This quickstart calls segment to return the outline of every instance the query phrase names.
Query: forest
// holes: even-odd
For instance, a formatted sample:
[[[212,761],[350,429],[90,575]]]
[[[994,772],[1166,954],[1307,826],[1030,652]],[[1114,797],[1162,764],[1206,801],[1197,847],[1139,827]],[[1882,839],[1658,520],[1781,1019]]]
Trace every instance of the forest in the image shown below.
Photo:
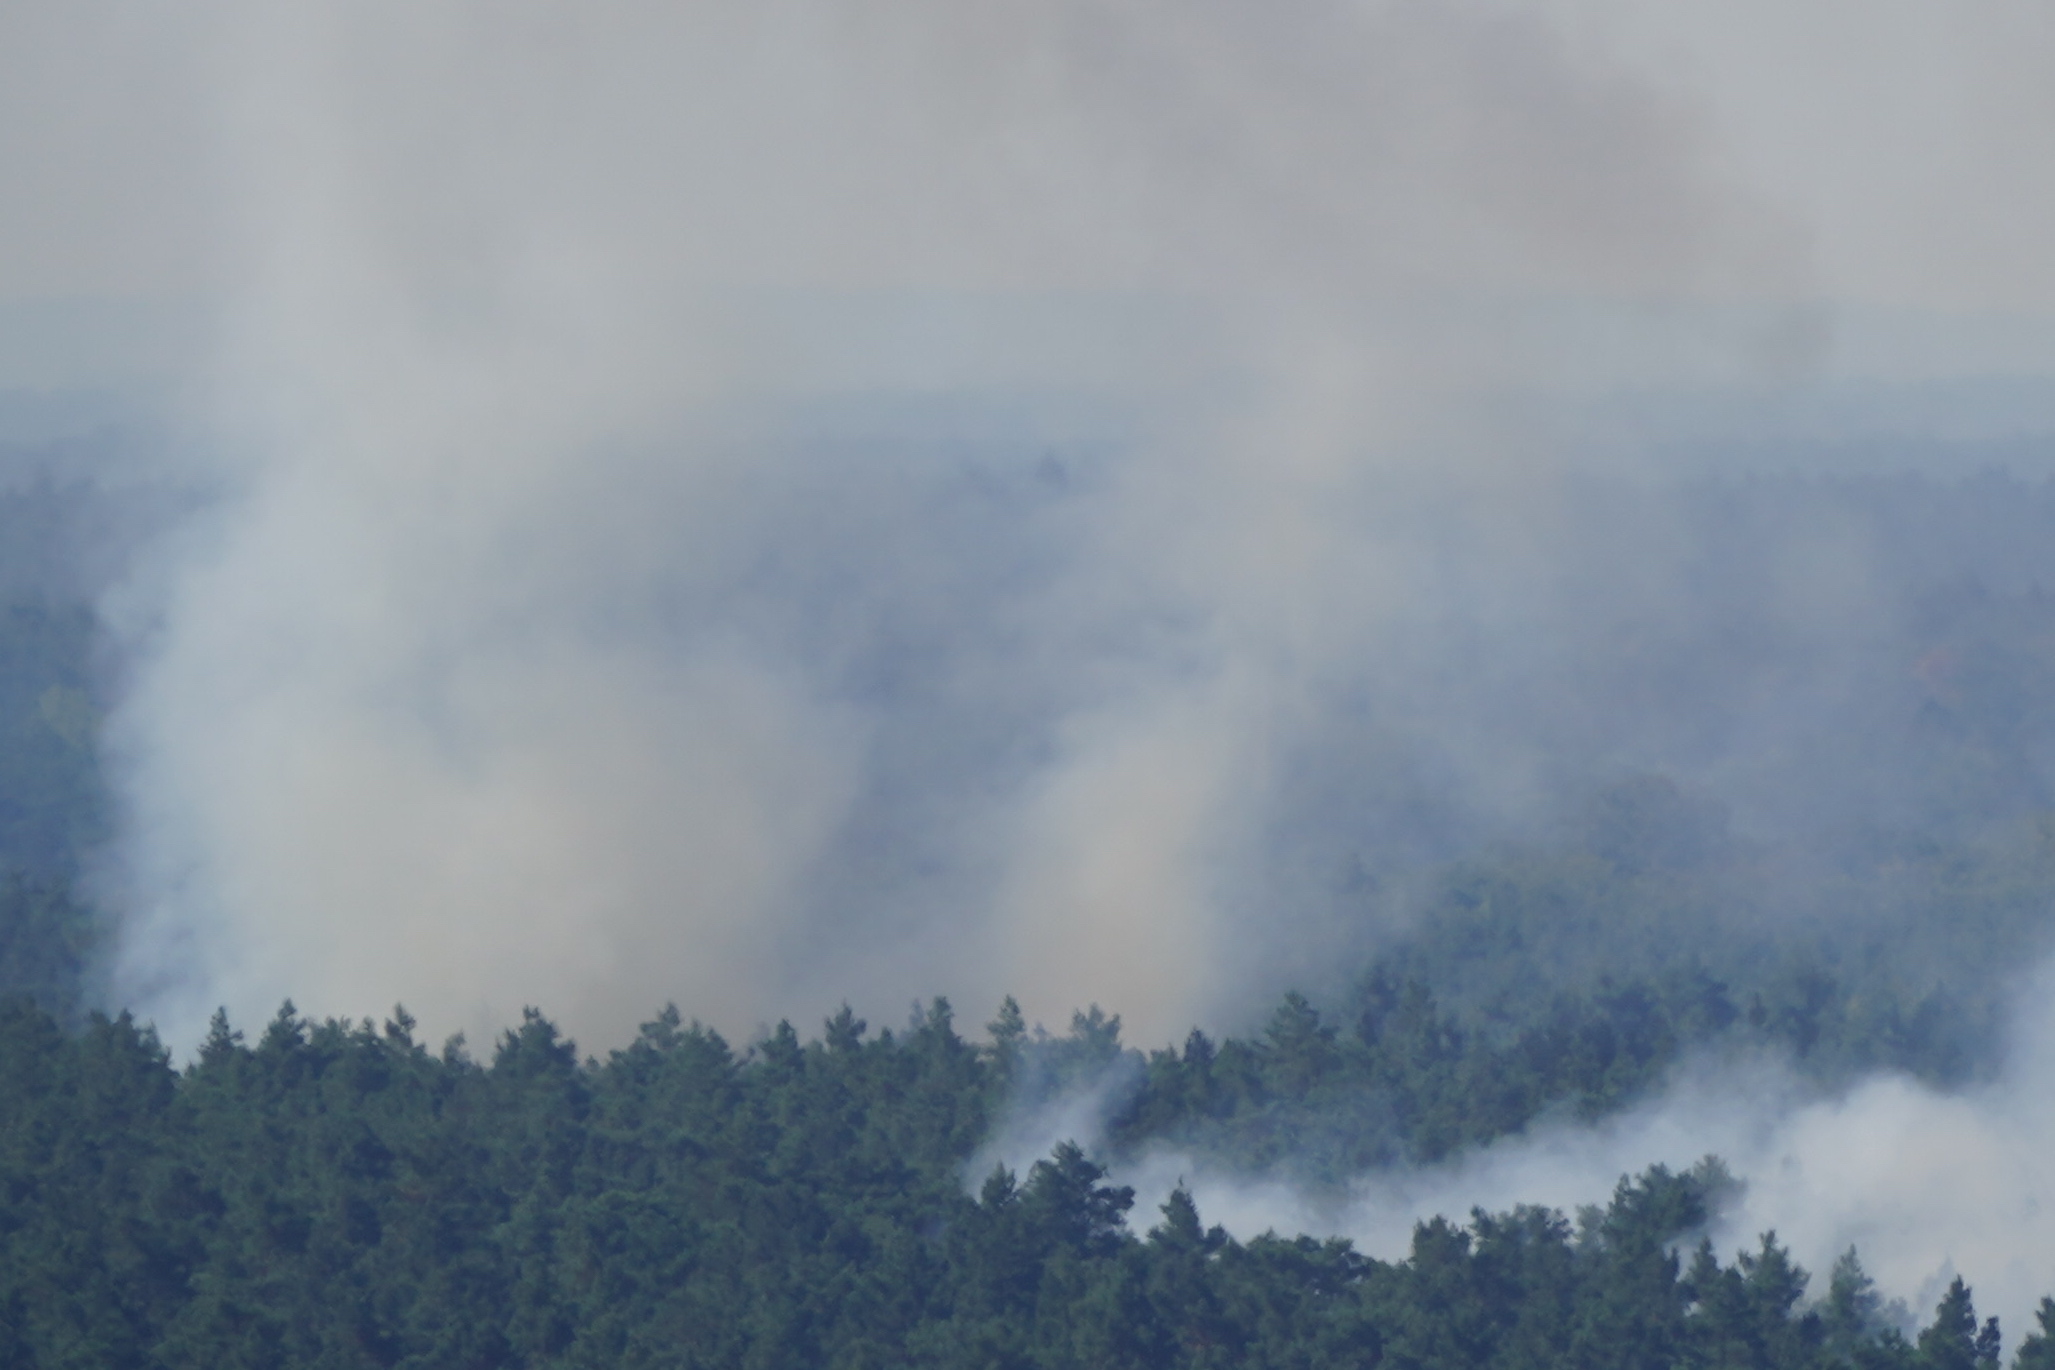
[[[2055,942],[2055,795],[2028,761],[2055,730],[2055,607],[2036,588],[1945,577],[1921,582],[1879,657],[1880,709],[1897,709],[1859,810],[1820,805],[1810,825],[1752,822],[1684,766],[1593,777],[1547,823],[1419,843],[1406,855],[1367,839],[1331,896],[1378,930],[1335,975],[1282,993],[1236,1032],[1126,1043],[1116,1005],[1086,1005],[1053,1034],[1004,999],[983,1031],[961,1033],[945,999],[918,1004],[903,1027],[873,1031],[846,1005],[808,1036],[784,1021],[740,1043],[668,1007],[623,1048],[586,1056],[539,1010],[484,1048],[420,1042],[404,1008],[382,1022],[304,1017],[288,1002],[261,1031],[221,1016],[189,1057],[110,999],[106,969],[119,929],[91,897],[93,860],[114,827],[99,730],[118,681],[93,606],[112,573],[100,551],[146,521],[89,489],[41,482],[0,497],[0,591],[0,1365],[25,1367],[1074,1366],[2055,1367],[2055,1302],[2024,1329],[1978,1317],[1969,1270],[1930,1309],[1885,1300],[1851,1249],[1829,1271],[1805,1272],[1770,1231],[1742,1251],[1716,1250],[1707,1234],[1741,1183],[1718,1159],[1625,1177],[1589,1207],[1450,1214],[1419,1224],[1403,1259],[1373,1259],[1338,1238],[1224,1232],[1181,1186],[1154,1212],[1140,1212],[1120,1168],[1160,1147],[1327,1193],[1380,1168],[1436,1162],[1551,1120],[1600,1120],[1647,1098],[1690,1057],[1766,1052],[1827,1093],[1883,1069],[1956,1090],[1996,1072],[2019,975]],[[1002,1124],[1088,1090],[1103,1101],[1103,1125],[1013,1172],[990,1160]],[[1837,495],[1900,512],[1934,501],[1916,482]]]
[[[454,1043],[437,1055],[413,1039],[410,1021],[309,1023],[286,1006],[251,1045],[222,1018],[189,1069],[174,1070],[152,1034],[125,1016],[71,1034],[18,1000],[0,1013],[0,1359],[10,1366],[728,1366],[777,1367],[1540,1366],[1979,1367],[1999,1364],[2000,1333],[1959,1277],[1912,1338],[1893,1325],[1852,1250],[1818,1291],[1773,1235],[1726,1260],[1698,1235],[1732,1181],[1713,1158],[1680,1175],[1655,1167],[1574,1216],[1534,1207],[1421,1223],[1405,1260],[1370,1260],[1340,1240],[1265,1234],[1243,1242],[1209,1226],[1181,1187],[1152,1215],[1131,1216],[1134,1194],[1068,1142],[1020,1175],[997,1167],[966,1187],[965,1163],[1035,1049],[1003,1018],[986,1043],[966,1042],[938,999],[902,1031],[873,1034],[845,1009],[805,1043],[787,1023],[747,1052],[668,1011],[604,1062],[584,1061],[541,1015],[532,1015],[480,1064]],[[2014,1365],[2055,1365],[2055,1302],[2046,1302]],[[1106,1030],[1088,1023],[1067,1045],[1089,1051]]]

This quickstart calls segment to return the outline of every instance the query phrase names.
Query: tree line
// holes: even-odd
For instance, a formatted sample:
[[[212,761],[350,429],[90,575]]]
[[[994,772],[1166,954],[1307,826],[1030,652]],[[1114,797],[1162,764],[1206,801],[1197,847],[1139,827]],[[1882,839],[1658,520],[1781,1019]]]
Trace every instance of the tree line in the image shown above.
[[[478,1062],[456,1041],[431,1052],[403,1012],[384,1024],[306,1021],[288,1006],[250,1043],[221,1016],[193,1063],[177,1069],[147,1026],[97,1015],[75,1032],[18,998],[0,1007],[0,1363],[13,1367],[609,1367],[1484,1367],[1731,1366],[1975,1370],[1999,1365],[1999,1335],[1960,1280],[1912,1336],[1894,1326],[1851,1252],[1818,1292],[1771,1234],[1727,1260],[1700,1237],[1729,1182],[1717,1163],[1623,1179],[1608,1203],[1569,1216],[1537,1206],[1420,1224],[1404,1260],[1373,1260],[1342,1240],[1268,1234],[1241,1241],[1207,1225],[1182,1187],[1150,1216],[1076,1144],[1063,1144],[1023,1173],[968,1171],[1024,1068],[1034,1039],[1004,1014],[984,1042],[965,1040],[938,999],[900,1031],[872,1032],[846,1008],[806,1042],[787,1024],[744,1050],[669,1010],[603,1061],[589,1060],[533,1012]],[[2055,1303],[2014,1364],[2055,1367]]]

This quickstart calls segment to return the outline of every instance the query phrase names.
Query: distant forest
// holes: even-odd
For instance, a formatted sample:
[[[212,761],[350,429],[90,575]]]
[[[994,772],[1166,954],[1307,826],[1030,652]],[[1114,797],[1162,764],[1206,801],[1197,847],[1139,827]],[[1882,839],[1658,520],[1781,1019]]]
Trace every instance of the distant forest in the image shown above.
[[[1876,652],[1878,691],[1857,712],[1887,720],[1865,804],[1787,829],[1736,818],[1699,776],[1651,771],[1595,777],[1550,825],[1417,852],[1402,871],[1366,858],[1339,887],[1377,928],[1334,982],[1287,994],[1243,1032],[1139,1050],[1121,1041],[1119,1017],[1089,1005],[1058,1035],[1031,1026],[1009,999],[977,1040],[961,1037],[943,1000],[875,1035],[846,1008],[808,1042],[788,1024],[741,1048],[668,1009],[628,1048],[587,1061],[537,1013],[480,1059],[416,1042],[404,1011],[382,1025],[302,1019],[289,1005],[251,1042],[224,1017],[189,1066],[110,1002],[98,977],[111,932],[80,891],[113,814],[97,749],[113,676],[93,606],[143,518],[89,487],[40,480],[0,500],[0,1366],[1878,1366],[1995,1366],[2000,1343],[1960,1280],[1920,1327],[1900,1327],[1850,1256],[1811,1283],[1770,1236],[1729,1263],[1700,1240],[1730,1183],[1718,1163],[1624,1180],[1608,1205],[1567,1215],[1532,1207],[1422,1225],[1407,1260],[1385,1263],[1310,1237],[1228,1238],[1179,1190],[1158,1214],[1139,1214],[1106,1170],[1156,1144],[1318,1188],[1380,1166],[1440,1159],[1551,1117],[1596,1118],[1637,1101],[1690,1053],[1773,1050],[1825,1088],[1889,1067],[1950,1088],[1994,1071],[2017,972],[2055,951],[2055,798],[2040,761],[2055,754],[2055,602],[2028,578],[1986,582],[1933,552]],[[1101,1152],[1064,1145],[1022,1174],[969,1172],[1000,1116],[1091,1084],[1108,1100]],[[1796,502],[1863,505],[1884,525],[1934,492],[1910,480],[1799,490]],[[2020,1367],[2055,1367],[2055,1303],[2043,1303],[2040,1329],[2010,1329]],[[1963,509],[2048,502],[2045,488],[1964,488]]]
[[[98,760],[99,728],[106,682],[92,598],[104,575],[71,549],[104,541],[105,500],[86,485],[58,486],[45,480],[0,496],[0,990],[28,994],[67,1021],[76,1022],[94,992],[89,988],[103,931],[73,893],[86,859],[109,835],[110,802]]]

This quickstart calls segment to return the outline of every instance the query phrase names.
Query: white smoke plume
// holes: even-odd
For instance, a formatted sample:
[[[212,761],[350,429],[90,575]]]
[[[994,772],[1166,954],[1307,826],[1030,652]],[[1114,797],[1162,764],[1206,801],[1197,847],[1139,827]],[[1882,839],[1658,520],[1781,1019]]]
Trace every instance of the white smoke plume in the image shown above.
[[[1497,1213],[1521,1204],[1542,1204],[1567,1213],[1607,1199],[1617,1181],[1659,1163],[1683,1171],[1708,1154],[1719,1156],[1742,1184],[1707,1234],[1726,1260],[1770,1230],[1813,1275],[1809,1296],[1823,1298],[1833,1262],[1852,1245],[1886,1297],[1902,1300],[1922,1324],[1956,1274],[1972,1284],[1980,1311],[1999,1315],[2010,1345],[2035,1327],[2033,1309],[2055,1286],[2055,1185],[2045,1146],[2055,1106],[2055,1035],[2043,976],[2021,1018],[2011,1064],[2000,1079],[1959,1094],[1944,1094],[1900,1076],[1881,1074],[1828,1097],[1801,1083],[1773,1058],[1686,1063],[1659,1097],[1596,1125],[1545,1124],[1432,1167],[1395,1169],[1360,1178],[1342,1200],[1310,1194],[1281,1179],[1251,1180],[1173,1151],[1154,1152],[1117,1177],[1137,1188],[1137,1213],[1147,1218],[1178,1182],[1190,1189],[1204,1219],[1245,1238],[1267,1230],[1340,1234],[1368,1253],[1392,1260],[1407,1255],[1414,1224],[1440,1214],[1462,1222],[1474,1207]],[[1093,1137],[1091,1116],[1052,1119],[1069,1127],[1063,1136]]]
[[[1498,317],[1536,296],[1669,301],[1774,297],[1803,275],[1788,225],[1724,178],[1688,104],[1569,40],[1543,14],[1459,6],[1302,4],[1258,17],[1228,6],[830,7],[289,6],[218,10],[170,33],[156,78],[186,123],[200,243],[185,266],[218,318],[189,403],[218,439],[223,504],[180,561],[118,606],[149,644],[112,736],[127,796],[128,983],[174,1025],[223,999],[247,1018],[289,993],[314,1012],[366,1012],[400,998],[440,1026],[489,1030],[533,1000],[605,1043],[667,998],[728,1024],[834,997],[1018,991],[1037,1008],[1097,997],[1160,1032],[1231,998],[1248,852],[1279,738],[1297,726],[1307,688],[1414,592],[1396,551],[1353,531],[1380,475],[1467,450],[1456,486],[1482,499],[1544,453],[1493,420],[1449,422],[1457,403],[1528,381],[1533,346],[1499,336]],[[1017,540],[1030,582],[967,606],[909,564],[937,534],[902,505],[946,502],[957,471],[909,441],[901,419],[946,394],[994,396],[1049,429],[1078,486]],[[914,616],[1015,614],[1005,654],[942,659],[938,690],[994,690],[970,759],[907,760],[926,740],[864,692],[866,614]],[[959,792],[929,834],[873,833],[880,789],[950,782]],[[842,407],[869,395],[885,405],[870,442]],[[863,847],[927,841],[912,873]],[[827,604],[811,578],[876,590]]]
[[[945,991],[972,1007],[1010,991],[1044,1018],[1096,1000],[1149,1042],[1237,1014],[1377,932],[1334,923],[1289,855],[1304,814],[1505,818],[1545,804],[1568,755],[1672,761],[1692,747],[1593,692],[1560,625],[1684,613],[1691,540],[1652,503],[1606,557],[1587,558],[1573,466],[1656,479],[1679,450],[2055,433],[2055,232],[2055,16],[2025,7],[1836,0],[1696,6],[1589,0],[950,3],[129,5],[87,2],[0,15],[0,390],[146,384],[169,405],[208,507],[106,604],[130,666],[108,743],[125,807],[105,890],[124,910],[123,991],[183,1042],[218,1002],[248,1022],[288,995],[317,1015],[410,1006],[433,1029],[488,1035],[535,1002],[598,1049],[669,1000],[723,1026]],[[2049,1285],[2048,1030],[2033,1025],[1999,1083],[1948,1098],[1887,1077],[1820,1101],[1768,1073],[1685,1075],[1662,1101],[1594,1130],[1546,1130],[1433,1172],[1369,1180],[1345,1213],[1194,1173],[1203,1212],[1232,1226],[1333,1227],[1391,1254],[1419,1213],[1601,1198],[1617,1174],[1719,1151],[1750,1184],[1725,1245],[1774,1225],[1817,1272],[1853,1240],[1887,1290],[1918,1300],[1951,1260],[2011,1326]],[[1873,583],[1893,551],[1829,526],[1757,569],[1785,636],[1846,645],[1883,632]],[[1699,776],[1766,823],[1826,801],[1748,763],[1833,718],[1832,674],[1814,697],[1745,697]],[[1415,783],[1447,810],[1376,800]]]
[[[1780,420],[1807,439],[2048,421],[2044,409],[1922,409],[1931,383],[2055,368],[2055,179],[2046,162],[2055,17],[1998,5],[1208,2],[516,4],[75,5],[0,17],[0,300],[163,306],[196,326],[125,367],[165,379],[215,502],[107,606],[134,664],[109,740],[126,806],[110,896],[125,906],[124,987],[181,1042],[222,1002],[246,1022],[290,995],[308,1012],[360,1015],[403,1001],[433,1029],[488,1035],[535,1002],[601,1049],[667,1001],[726,1027],[943,991],[974,1007],[1010,991],[1044,1018],[1096,1000],[1149,1041],[1234,1015],[1369,930],[1303,913],[1268,852],[1315,777],[1350,768],[1372,788],[1414,761],[1469,812],[1520,814],[1551,789],[1557,758],[1611,721],[1535,628],[1600,600],[1660,618],[1685,574],[1658,519],[1642,527],[1647,573],[1586,584],[1558,574],[1582,529],[1563,472],[1583,461],[1659,476],[1663,451]],[[1751,1184],[1730,1238],[1773,1224],[1817,1270],[1854,1240],[1886,1287],[1911,1298],[1950,1259],[2012,1326],[2046,1277],[2043,1033],[2000,1087],[1947,1099],[1886,1078],[1832,1101],[1688,1080],[1651,1110],[1490,1150],[1448,1171],[1376,1181],[1340,1220],[1200,1184],[1210,1219],[1339,1228],[1390,1252],[1416,1212],[1600,1198],[1620,1172],[1720,1151]],[[1790,632],[1861,632],[1878,550],[1826,533],[1770,578]],[[5,317],[17,386],[89,381],[105,356],[27,345]],[[1798,731],[1831,700],[1761,709],[1746,737]],[[1848,418],[1837,402],[1882,386],[1902,407]],[[1770,813],[1774,784],[1732,780]]]

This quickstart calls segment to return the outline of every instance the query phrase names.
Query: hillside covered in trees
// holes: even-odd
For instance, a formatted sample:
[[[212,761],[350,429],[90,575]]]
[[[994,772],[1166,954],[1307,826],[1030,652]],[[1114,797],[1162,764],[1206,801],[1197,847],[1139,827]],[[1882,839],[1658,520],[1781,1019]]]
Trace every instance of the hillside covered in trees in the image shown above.
[[[1974,1370],[1999,1363],[2000,1336],[1959,1278],[1912,1338],[1892,1326],[1852,1252],[1818,1289],[1771,1235],[1727,1260],[1698,1235],[1730,1182],[1717,1162],[1623,1179],[1608,1204],[1567,1215],[1533,1207],[1420,1224],[1403,1261],[1369,1260],[1342,1241],[1269,1234],[1243,1242],[1207,1225],[1181,1187],[1152,1215],[1069,1143],[1024,1173],[965,1174],[1025,1049],[1005,1021],[984,1045],[963,1040],[939,1000],[900,1033],[871,1033],[845,1010],[806,1043],[787,1024],[746,1053],[667,1012],[625,1049],[585,1064],[544,1018],[532,1016],[479,1064],[455,1045],[433,1055],[405,1021],[312,1024],[285,1010],[249,1045],[221,1019],[191,1068],[177,1072],[146,1028],[100,1017],[76,1037],[19,1002],[0,1012],[0,1361],[10,1366],[186,1367],[1079,1367],[1259,1366],[1546,1367],[1756,1366]],[[2014,1363],[2055,1365],[2055,1302]]]

